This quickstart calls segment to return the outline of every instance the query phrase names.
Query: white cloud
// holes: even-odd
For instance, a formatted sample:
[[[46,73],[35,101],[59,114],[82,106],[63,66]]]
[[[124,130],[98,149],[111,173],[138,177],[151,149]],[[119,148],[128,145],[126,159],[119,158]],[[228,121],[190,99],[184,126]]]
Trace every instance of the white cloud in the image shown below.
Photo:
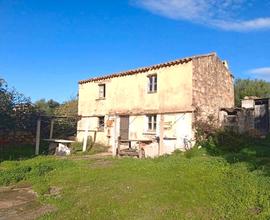
[[[265,67],[261,68],[258,68],[249,70],[248,73],[259,75],[261,75],[270,76],[270,67]]]
[[[249,70],[246,72],[250,74],[250,77],[259,79],[263,79],[267,81],[270,81],[270,67],[261,67],[263,68],[258,68]]]
[[[225,30],[240,31],[247,31],[263,29],[270,29],[270,17],[265,17],[249,19],[243,20],[238,18],[241,11],[242,10],[252,6],[252,0],[135,0],[136,4],[143,8],[147,9],[153,13],[167,17],[172,19],[181,20],[185,20],[200,24],[206,25],[214,27]]]

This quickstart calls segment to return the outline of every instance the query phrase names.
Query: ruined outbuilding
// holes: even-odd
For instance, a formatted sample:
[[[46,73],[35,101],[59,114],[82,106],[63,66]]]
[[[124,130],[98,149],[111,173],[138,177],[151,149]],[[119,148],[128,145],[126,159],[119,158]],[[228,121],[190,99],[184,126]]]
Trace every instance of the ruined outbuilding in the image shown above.
[[[270,109],[269,102],[269,98],[246,97],[241,101],[241,108],[221,108],[221,114],[223,117],[222,123],[225,128],[228,128],[240,133],[249,133],[253,135],[260,136],[264,136],[268,134],[270,126],[269,115],[269,107]]]
[[[155,156],[170,153],[177,149],[185,150],[187,143],[192,143],[193,137],[193,130],[192,125],[194,118],[194,110],[199,107],[203,117],[211,114],[218,119],[220,108],[232,108],[234,104],[233,76],[229,70],[227,63],[220,60],[216,53],[210,53],[211,54],[198,55],[156,65],[136,69],[99,77],[83,80],[79,82],[79,94],[78,113],[81,118],[78,123],[77,130],[77,137],[80,142],[89,136],[94,140],[103,144],[110,145],[113,153],[115,156],[117,147],[122,144],[127,146],[131,149],[138,147],[143,149],[146,156]]]

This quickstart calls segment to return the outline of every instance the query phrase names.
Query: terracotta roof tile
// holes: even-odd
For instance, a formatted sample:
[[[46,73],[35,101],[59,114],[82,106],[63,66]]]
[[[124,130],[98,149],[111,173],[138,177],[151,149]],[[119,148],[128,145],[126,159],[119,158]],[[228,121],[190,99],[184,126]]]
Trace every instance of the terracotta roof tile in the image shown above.
[[[90,82],[103,80],[111,78],[127,76],[128,75],[132,75],[149,71],[150,70],[156,70],[162,68],[176,65],[190,62],[193,59],[209,56],[214,56],[218,55],[214,52],[212,52],[212,53],[200,55],[193,56],[175,60],[159,64],[146,67],[139,68],[131,70],[115,73],[108,75],[97,77],[92,78],[84,80],[79,81],[79,84],[82,84]]]

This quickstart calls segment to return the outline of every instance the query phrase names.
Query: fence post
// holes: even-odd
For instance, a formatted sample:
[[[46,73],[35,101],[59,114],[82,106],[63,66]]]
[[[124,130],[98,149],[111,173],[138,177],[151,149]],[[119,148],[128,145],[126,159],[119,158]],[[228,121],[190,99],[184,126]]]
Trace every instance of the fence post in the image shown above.
[[[88,132],[89,129],[90,119],[91,118],[87,118],[85,128],[84,138],[83,143],[83,152],[85,152],[87,147]]]
[[[112,156],[117,156],[118,144],[117,129],[117,117],[115,114],[114,121],[113,126],[114,124],[113,131],[113,137],[112,152]]]
[[[35,155],[38,155],[39,153],[40,139],[40,132],[41,122],[41,118],[38,118],[37,122],[36,135],[36,142]]]
[[[54,119],[51,119],[50,132],[49,140],[50,139],[52,139],[53,135],[54,123]]]

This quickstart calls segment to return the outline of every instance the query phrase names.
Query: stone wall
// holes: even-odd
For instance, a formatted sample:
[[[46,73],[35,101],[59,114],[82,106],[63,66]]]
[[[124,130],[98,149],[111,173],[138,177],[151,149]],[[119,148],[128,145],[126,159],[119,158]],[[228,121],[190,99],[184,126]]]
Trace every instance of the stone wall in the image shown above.
[[[194,108],[198,107],[200,108],[202,116],[206,116],[212,114],[218,118],[219,110],[221,108],[227,108],[234,107],[234,96],[233,77],[230,72],[221,60],[217,56],[215,53],[209,56],[199,57],[193,59],[193,69],[192,84],[193,84],[192,99]]]
[[[242,109],[238,109],[232,114],[233,113],[228,114],[225,109],[220,112],[223,114],[222,126],[227,129],[232,130],[239,133],[248,133],[252,135],[259,134],[259,131],[256,131],[255,127],[254,126],[254,119],[255,121],[254,114],[254,109],[250,109],[240,108]]]

